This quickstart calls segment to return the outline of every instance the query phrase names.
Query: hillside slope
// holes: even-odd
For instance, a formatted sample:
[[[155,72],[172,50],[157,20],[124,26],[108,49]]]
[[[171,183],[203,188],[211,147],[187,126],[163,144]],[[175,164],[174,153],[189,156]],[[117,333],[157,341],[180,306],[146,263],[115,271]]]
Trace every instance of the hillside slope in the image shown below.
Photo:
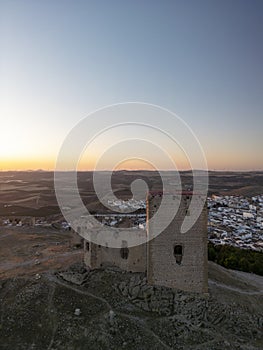
[[[2,281],[0,291],[1,306],[0,349],[86,349],[152,349],[263,349],[262,329],[263,323],[263,277],[227,270],[213,263],[209,263],[209,296],[203,296],[157,287],[148,286],[142,274],[124,273],[115,269],[110,269],[88,272],[81,265],[76,265],[66,272],[58,273],[45,273],[31,277],[21,277]]]

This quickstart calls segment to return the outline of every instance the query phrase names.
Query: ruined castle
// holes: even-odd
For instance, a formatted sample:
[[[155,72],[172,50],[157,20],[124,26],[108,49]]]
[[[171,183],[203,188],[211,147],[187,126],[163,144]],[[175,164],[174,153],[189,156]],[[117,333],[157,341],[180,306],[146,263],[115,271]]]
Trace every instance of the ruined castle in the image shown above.
[[[126,271],[146,273],[148,283],[152,285],[159,285],[189,291],[201,293],[206,293],[208,289],[207,244],[207,207],[202,205],[203,208],[201,214],[191,228],[185,233],[181,233],[181,227],[185,217],[192,214],[189,210],[189,205],[193,195],[197,196],[196,200],[201,202],[201,197],[191,192],[183,192],[180,197],[173,194],[166,195],[166,206],[163,217],[158,216],[155,220],[154,215],[160,205],[162,198],[162,192],[150,192],[147,197],[147,231],[142,231],[142,235],[148,235],[148,243],[128,248],[125,241],[120,249],[101,246],[89,241],[85,241],[84,248],[84,260],[87,266],[92,269],[97,269],[107,265],[116,266]],[[171,222],[160,234],[155,236],[155,228],[160,225],[162,220],[165,220],[165,213],[169,213],[175,201],[180,199],[180,203],[176,214]]]

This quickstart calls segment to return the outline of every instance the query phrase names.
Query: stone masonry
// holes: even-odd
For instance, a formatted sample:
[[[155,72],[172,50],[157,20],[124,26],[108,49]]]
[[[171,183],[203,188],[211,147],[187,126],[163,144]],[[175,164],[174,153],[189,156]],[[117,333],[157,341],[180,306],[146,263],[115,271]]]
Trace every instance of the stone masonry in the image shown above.
[[[149,194],[147,204],[147,217],[151,219],[148,225],[148,234],[150,239],[155,234],[155,230],[162,224],[160,221],[165,219],[165,212],[169,213],[170,208],[174,207],[174,202],[179,201],[179,208],[176,215],[170,224],[163,232],[153,239],[149,240],[147,252],[147,280],[149,284],[158,285],[175,288],[187,291],[206,293],[208,289],[207,254],[207,213],[206,206],[204,206],[201,214],[193,226],[186,233],[181,233],[181,226],[186,216],[190,216],[194,214],[189,212],[189,205],[193,194],[190,192],[182,195],[181,202],[179,196],[172,194],[166,195],[167,201],[167,211],[164,207],[164,215],[158,215],[156,219],[154,215],[157,210],[162,200],[162,193],[157,193]],[[196,197],[197,201],[200,200],[201,206],[201,198]]]
[[[124,240],[122,248],[118,249],[101,246],[88,241],[84,242],[84,261],[87,266],[92,269],[96,269],[107,266],[116,266],[126,271],[146,273],[148,284],[155,285],[164,286],[177,289],[201,293],[207,293],[208,289],[207,246],[207,210],[200,196],[189,192],[182,193],[181,200],[179,195],[170,193],[165,195],[165,205],[162,210],[160,215],[155,215],[159,208],[163,198],[163,192],[149,193],[147,199],[147,232],[143,231],[142,234],[148,235],[149,241],[145,244],[129,248]],[[181,233],[181,227],[183,222],[186,217],[190,218],[194,213],[189,212],[189,205],[193,195],[198,204],[202,205],[202,212],[192,227],[186,233]],[[175,209],[176,200],[178,205],[178,210],[171,222],[160,234],[155,237],[156,231],[166,221],[171,217],[171,211]]]

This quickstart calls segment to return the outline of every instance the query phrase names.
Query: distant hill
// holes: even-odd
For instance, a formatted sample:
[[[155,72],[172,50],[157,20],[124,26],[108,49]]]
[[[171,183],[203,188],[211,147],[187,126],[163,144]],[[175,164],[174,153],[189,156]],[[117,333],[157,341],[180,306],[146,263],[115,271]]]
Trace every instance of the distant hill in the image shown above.
[[[229,193],[230,194],[238,196],[241,196],[250,197],[258,195],[263,194],[263,186],[255,185],[257,186],[250,185],[252,186],[247,186],[239,188],[240,189],[230,190]]]

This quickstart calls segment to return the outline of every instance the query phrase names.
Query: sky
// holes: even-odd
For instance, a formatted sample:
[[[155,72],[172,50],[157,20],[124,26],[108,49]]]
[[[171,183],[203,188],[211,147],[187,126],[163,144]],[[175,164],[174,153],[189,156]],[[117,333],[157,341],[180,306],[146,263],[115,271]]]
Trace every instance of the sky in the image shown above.
[[[263,2],[259,0],[118,0],[77,1],[69,0],[22,1],[12,0],[0,0],[0,112],[1,120],[0,153],[0,170],[15,169],[53,169],[62,143],[72,128],[89,114],[108,105],[133,101],[158,105],[175,113],[187,123],[202,145],[210,170],[263,170]],[[125,168],[145,168],[148,160],[123,162],[120,158],[119,163]],[[91,159],[79,167],[84,170],[94,168],[97,152],[93,149]],[[171,145],[169,152],[177,162],[177,154]],[[178,168],[187,168],[187,164],[178,159]],[[121,154],[125,154],[125,146],[121,146]],[[162,168],[166,167],[165,163],[160,163]]]

